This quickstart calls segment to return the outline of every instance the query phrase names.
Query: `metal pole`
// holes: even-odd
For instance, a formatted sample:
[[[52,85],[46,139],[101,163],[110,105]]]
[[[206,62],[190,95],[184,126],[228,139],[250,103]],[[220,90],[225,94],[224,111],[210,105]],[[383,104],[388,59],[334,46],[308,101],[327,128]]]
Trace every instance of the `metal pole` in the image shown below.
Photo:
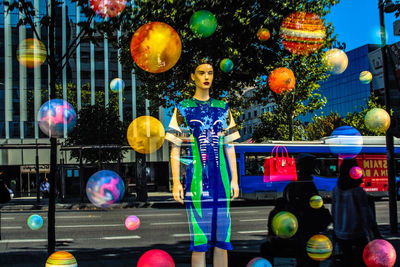
[[[36,183],[37,199],[37,204],[41,203],[40,202],[40,188],[39,179],[40,175],[39,168],[39,161],[38,148],[36,145],[36,155],[35,160],[36,166],[35,164],[36,174]]]
[[[388,179],[389,201],[389,208],[390,230],[391,233],[394,234],[398,232],[397,204],[396,199],[396,188],[395,173],[394,150],[394,142],[393,135],[391,131],[387,131],[386,134],[387,161]],[[391,110],[389,90],[389,82],[387,60],[387,56],[386,49],[387,51],[384,17],[384,4],[383,0],[379,0],[379,12],[381,32],[382,52],[382,60],[384,79],[384,90],[386,111],[390,114]]]
[[[84,193],[84,186],[83,175],[83,171],[82,152],[82,148],[80,148],[79,153],[79,171],[80,187],[80,205],[83,201]]]

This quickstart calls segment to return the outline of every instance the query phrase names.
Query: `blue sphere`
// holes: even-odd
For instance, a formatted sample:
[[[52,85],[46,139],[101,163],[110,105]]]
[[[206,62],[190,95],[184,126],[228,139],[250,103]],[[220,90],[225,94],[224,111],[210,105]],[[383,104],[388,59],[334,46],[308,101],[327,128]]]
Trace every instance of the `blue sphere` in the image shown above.
[[[329,146],[331,152],[341,158],[345,159],[354,158],[361,152],[363,145],[363,138],[358,130],[351,126],[342,126],[335,129],[332,133],[330,137],[325,141]]]
[[[76,113],[73,107],[66,101],[62,99],[51,99],[42,105],[38,113],[37,117],[40,129],[45,134],[50,137],[60,137],[64,136],[64,130],[65,128],[67,133],[72,130],[76,123]]]
[[[256,257],[249,262],[246,267],[272,267],[272,265],[269,261],[265,259],[260,257]]]
[[[227,58],[223,59],[220,63],[220,69],[224,72],[226,73],[231,71],[233,69],[234,65],[231,59]]]
[[[121,91],[125,88],[125,84],[123,80],[119,78],[116,78],[112,80],[110,84],[110,88],[112,92],[117,92]]]
[[[28,217],[27,223],[28,227],[32,230],[36,230],[40,229],[43,225],[43,219],[40,215],[34,214]]]

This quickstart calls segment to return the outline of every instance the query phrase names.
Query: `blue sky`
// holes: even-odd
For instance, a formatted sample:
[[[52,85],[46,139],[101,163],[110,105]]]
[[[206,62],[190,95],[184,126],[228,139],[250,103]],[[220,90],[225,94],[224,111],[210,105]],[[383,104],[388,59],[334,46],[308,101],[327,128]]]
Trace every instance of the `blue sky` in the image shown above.
[[[335,32],[338,36],[338,41],[346,43],[346,51],[356,48],[368,43],[375,44],[380,43],[379,30],[379,21],[378,0],[341,0],[339,4],[337,4],[331,9],[331,13],[327,15],[326,20],[333,23],[335,28]],[[400,41],[400,36],[393,36],[393,22],[399,18],[395,19],[395,13],[390,13],[385,15],[385,22],[386,30],[388,34],[387,43],[390,44]]]

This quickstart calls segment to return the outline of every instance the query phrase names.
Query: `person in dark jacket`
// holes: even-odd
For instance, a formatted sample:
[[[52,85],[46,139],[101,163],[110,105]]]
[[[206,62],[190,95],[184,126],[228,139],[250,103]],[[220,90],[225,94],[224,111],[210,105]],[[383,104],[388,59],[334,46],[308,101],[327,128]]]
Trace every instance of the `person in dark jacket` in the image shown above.
[[[270,212],[268,220],[268,235],[267,242],[262,245],[261,250],[262,255],[271,261],[274,257],[278,257],[286,253],[287,256],[296,257],[297,261],[297,266],[319,266],[319,262],[313,260],[307,255],[306,248],[306,244],[310,237],[326,230],[332,219],[328,209],[323,206],[317,210],[310,207],[309,201],[312,196],[318,195],[318,191],[314,183],[312,174],[314,169],[315,156],[308,153],[299,153],[296,158],[296,165],[298,173],[298,181],[291,182],[285,188],[283,194],[283,198],[278,199],[275,208]],[[295,235],[289,239],[283,239],[277,238],[272,230],[271,222],[274,216],[281,211],[288,211],[294,214],[298,221],[298,229]]]
[[[343,266],[364,266],[362,253],[369,240],[380,236],[378,228],[373,211],[370,205],[370,202],[366,193],[360,185],[363,179],[354,179],[350,177],[350,169],[358,165],[355,159],[344,159],[340,167],[340,172],[337,184],[332,193],[332,213],[334,225],[334,236],[343,254]]]

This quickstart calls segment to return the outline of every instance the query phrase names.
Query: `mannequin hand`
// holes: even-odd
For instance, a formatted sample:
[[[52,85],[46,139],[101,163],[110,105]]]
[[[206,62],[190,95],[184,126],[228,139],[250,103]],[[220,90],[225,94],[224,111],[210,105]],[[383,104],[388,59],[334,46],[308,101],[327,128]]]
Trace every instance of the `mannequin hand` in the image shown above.
[[[236,182],[232,182],[231,185],[231,194],[232,200],[238,198],[239,194],[239,188],[237,183]]]
[[[180,182],[173,184],[173,189],[172,191],[174,199],[178,202],[182,204],[184,204],[183,200],[184,198],[184,193],[182,185]]]

